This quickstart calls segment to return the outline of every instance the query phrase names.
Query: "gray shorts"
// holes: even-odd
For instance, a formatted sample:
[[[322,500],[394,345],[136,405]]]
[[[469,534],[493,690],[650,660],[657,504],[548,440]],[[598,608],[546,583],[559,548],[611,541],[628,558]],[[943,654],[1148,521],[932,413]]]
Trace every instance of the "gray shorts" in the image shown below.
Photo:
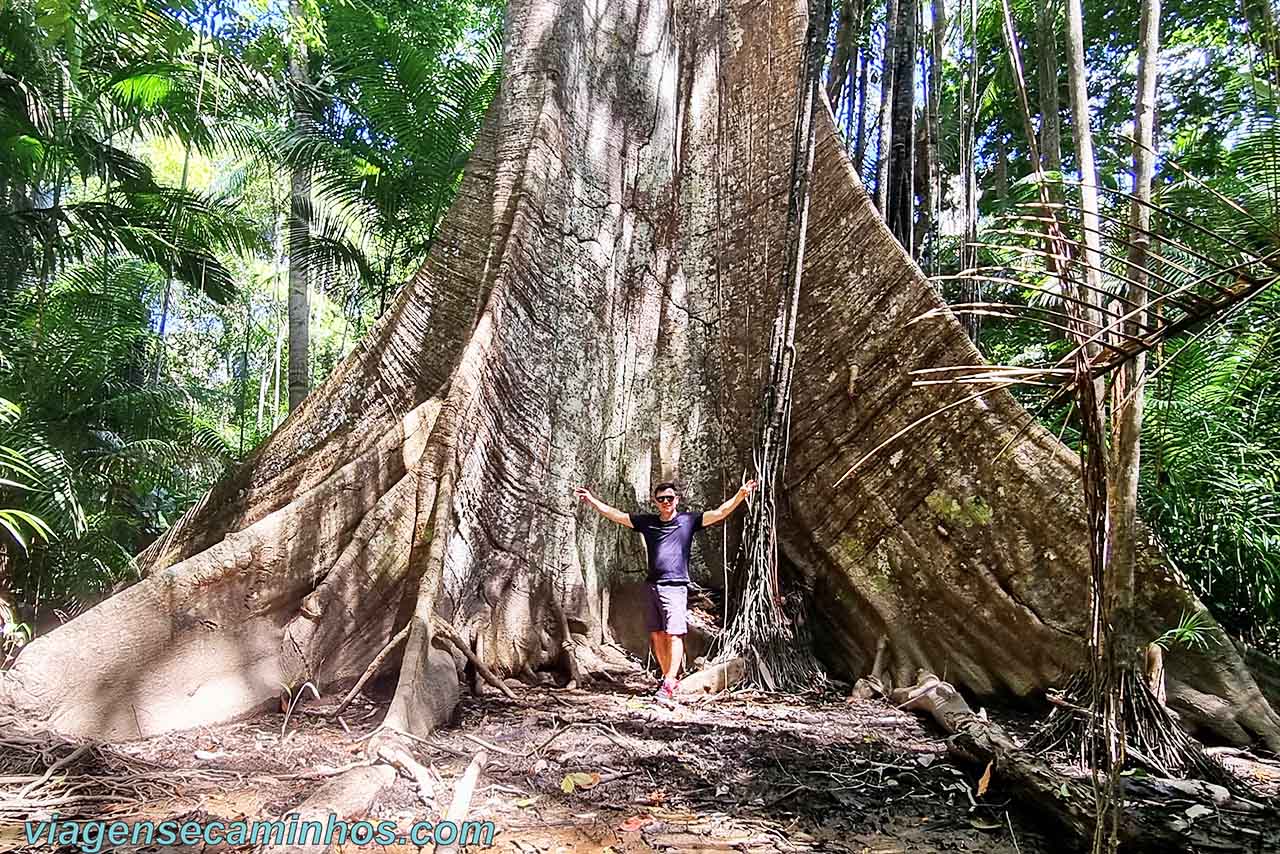
[[[646,584],[647,592],[645,612],[647,629],[651,632],[665,632],[672,635],[684,635],[687,631],[686,617],[687,605],[687,586],[683,584],[668,585]]]

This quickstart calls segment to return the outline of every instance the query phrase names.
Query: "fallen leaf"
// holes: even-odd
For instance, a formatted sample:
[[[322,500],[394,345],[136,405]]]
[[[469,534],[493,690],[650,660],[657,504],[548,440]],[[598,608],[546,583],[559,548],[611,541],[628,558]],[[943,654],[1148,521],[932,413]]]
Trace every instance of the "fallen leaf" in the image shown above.
[[[633,816],[623,821],[619,826],[619,830],[626,832],[634,832],[639,830],[654,819],[650,816],[646,814]]]
[[[1185,810],[1185,815],[1192,820],[1214,813],[1212,809],[1202,804],[1195,804]]]
[[[643,800],[645,804],[654,805],[658,805],[666,801],[667,797],[667,794],[664,789],[659,789],[651,792],[644,796]]]
[[[600,781],[600,777],[599,773],[573,772],[569,774],[566,774],[562,780],[561,789],[566,793],[572,793],[576,788],[586,790],[598,785]]]
[[[1058,795],[1063,798],[1069,798],[1069,793],[1068,788],[1066,782],[1063,782],[1059,788]]]
[[[533,805],[537,799],[532,797],[518,799],[514,802],[515,806],[522,808],[527,808]]]
[[[977,796],[980,797],[984,796],[990,784],[993,763],[989,761],[979,781],[977,789]]]

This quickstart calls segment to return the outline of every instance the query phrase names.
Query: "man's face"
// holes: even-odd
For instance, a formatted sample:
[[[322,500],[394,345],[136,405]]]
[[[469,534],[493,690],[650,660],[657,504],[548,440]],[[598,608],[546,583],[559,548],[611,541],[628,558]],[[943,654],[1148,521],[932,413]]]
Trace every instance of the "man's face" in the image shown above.
[[[679,500],[679,496],[671,488],[660,490],[653,498],[659,510],[661,517],[665,519],[671,518],[675,513]]]

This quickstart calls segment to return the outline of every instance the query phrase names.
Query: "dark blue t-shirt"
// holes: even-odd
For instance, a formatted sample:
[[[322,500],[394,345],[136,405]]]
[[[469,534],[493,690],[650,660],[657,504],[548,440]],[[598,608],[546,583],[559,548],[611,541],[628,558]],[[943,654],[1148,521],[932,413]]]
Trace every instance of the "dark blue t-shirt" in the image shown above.
[[[703,511],[679,513],[668,522],[663,522],[657,514],[630,513],[629,517],[634,529],[645,538],[648,556],[648,583],[667,584],[685,584],[689,582],[688,565],[693,534],[702,527]]]

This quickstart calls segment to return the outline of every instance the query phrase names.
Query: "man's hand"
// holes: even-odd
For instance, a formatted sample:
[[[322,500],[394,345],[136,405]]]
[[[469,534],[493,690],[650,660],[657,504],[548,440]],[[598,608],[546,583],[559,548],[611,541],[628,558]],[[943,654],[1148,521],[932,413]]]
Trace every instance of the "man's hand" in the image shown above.
[[[574,488],[574,495],[584,503],[588,504],[600,514],[611,521],[630,528],[634,528],[629,515],[608,505],[593,495],[588,488],[580,486]]]
[[[704,527],[716,524],[724,520],[748,497],[758,488],[758,482],[752,478],[742,485],[734,495],[715,510],[703,512],[702,523]]]

